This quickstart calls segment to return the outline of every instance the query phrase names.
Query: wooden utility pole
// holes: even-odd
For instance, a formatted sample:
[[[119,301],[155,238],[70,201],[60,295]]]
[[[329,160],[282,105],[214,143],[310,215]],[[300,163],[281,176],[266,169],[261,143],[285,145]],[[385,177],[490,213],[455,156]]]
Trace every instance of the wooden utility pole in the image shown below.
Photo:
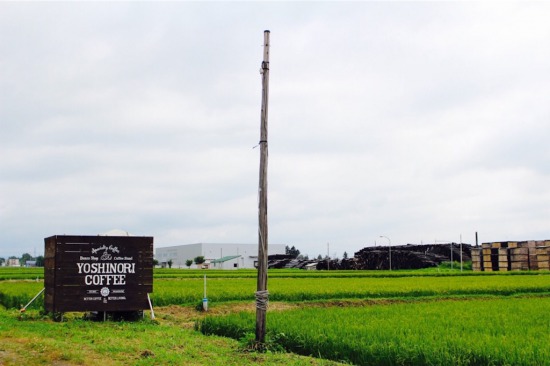
[[[268,145],[268,109],[269,63],[269,44],[270,30],[264,31],[264,42],[263,61],[261,66],[262,82],[261,130],[259,146],[260,144],[259,195],[259,223],[258,258],[258,272],[256,298],[256,342],[261,343],[265,343],[266,328],[266,317],[268,302],[267,280],[268,248],[268,231],[267,208],[267,179]]]

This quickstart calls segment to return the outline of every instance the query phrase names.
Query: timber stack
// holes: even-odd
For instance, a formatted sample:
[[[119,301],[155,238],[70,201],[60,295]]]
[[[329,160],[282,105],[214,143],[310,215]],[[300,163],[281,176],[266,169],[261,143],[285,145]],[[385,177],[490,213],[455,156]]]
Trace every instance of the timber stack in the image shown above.
[[[550,270],[549,262],[550,246],[550,240],[513,241],[501,242],[482,243],[481,247],[475,247],[471,248],[472,258],[472,269],[475,271],[484,271],[488,272],[495,271],[509,271],[542,270]]]
[[[386,270],[390,268],[390,254],[391,256],[391,269],[417,269],[435,267],[442,263],[451,261],[455,262],[459,262],[462,254],[462,260],[466,262],[470,261],[471,251],[472,246],[469,244],[450,243],[448,244],[408,244],[404,245],[367,247],[355,253],[355,258],[357,262],[357,269],[370,270],[378,270],[382,269]]]

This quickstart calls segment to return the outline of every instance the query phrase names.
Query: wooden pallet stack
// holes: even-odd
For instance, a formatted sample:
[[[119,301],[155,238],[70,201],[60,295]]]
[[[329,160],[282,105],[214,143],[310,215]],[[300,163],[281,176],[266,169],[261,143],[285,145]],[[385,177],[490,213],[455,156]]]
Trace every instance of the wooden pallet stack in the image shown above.
[[[510,251],[508,247],[500,247],[502,248],[498,248],[498,270],[501,271],[509,271],[511,270],[510,265]]]
[[[528,241],[527,244],[529,251],[528,256],[529,254],[529,269],[532,270],[539,270],[537,257],[536,253],[536,250],[537,246],[543,245],[545,241]]]
[[[472,247],[471,249],[472,269],[474,271],[483,271],[484,267],[483,268],[482,252],[482,248],[476,247]]]
[[[537,258],[538,265],[538,269],[541,270],[550,270],[550,241],[546,241],[545,245],[543,246],[538,246],[535,250]]]
[[[472,269],[475,271],[509,271],[532,270],[550,270],[550,240],[544,241],[497,242],[483,243],[481,248],[472,248]]]
[[[498,256],[498,250],[500,247],[501,243],[495,243],[483,243],[481,247],[481,265],[484,271],[490,272],[491,271],[499,271]]]
[[[512,271],[525,270],[530,270],[529,261],[529,249],[526,245],[514,248],[510,248],[510,267]],[[522,245],[521,241],[519,244]]]

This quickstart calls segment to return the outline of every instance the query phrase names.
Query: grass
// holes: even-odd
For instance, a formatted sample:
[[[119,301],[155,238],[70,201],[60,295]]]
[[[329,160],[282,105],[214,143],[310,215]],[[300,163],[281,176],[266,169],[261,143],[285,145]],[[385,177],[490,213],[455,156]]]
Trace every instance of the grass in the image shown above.
[[[5,366],[18,365],[95,365],[100,364],[104,366],[119,365],[248,365],[252,364],[271,365],[335,365],[334,362],[285,353],[273,354],[244,353],[236,340],[220,337],[207,337],[191,329],[174,324],[160,316],[159,321],[145,320],[131,323],[99,322],[86,321],[79,318],[70,318],[67,322],[56,323],[46,318],[41,317],[37,311],[31,311],[22,318],[17,311],[8,311],[0,308],[0,364]]]
[[[357,307],[320,307],[310,306],[295,310],[270,313],[268,319],[269,338],[288,351],[362,365],[543,365],[549,363],[550,355],[550,319],[544,315],[550,304],[550,297],[513,297],[505,299],[499,298],[473,299],[446,301],[441,300],[433,301],[396,302]],[[201,321],[199,327],[203,333],[229,336],[239,339],[254,331],[255,314],[248,312],[241,312],[221,317],[208,317]]]

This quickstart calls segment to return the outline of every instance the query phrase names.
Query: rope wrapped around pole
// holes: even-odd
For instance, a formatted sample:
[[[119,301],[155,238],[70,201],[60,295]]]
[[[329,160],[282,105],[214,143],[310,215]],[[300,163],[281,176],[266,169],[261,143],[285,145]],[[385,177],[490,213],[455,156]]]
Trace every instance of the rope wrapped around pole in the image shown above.
[[[257,291],[255,292],[256,304],[256,308],[260,310],[267,311],[268,305],[269,299],[268,301],[269,291],[265,290],[263,291]]]

